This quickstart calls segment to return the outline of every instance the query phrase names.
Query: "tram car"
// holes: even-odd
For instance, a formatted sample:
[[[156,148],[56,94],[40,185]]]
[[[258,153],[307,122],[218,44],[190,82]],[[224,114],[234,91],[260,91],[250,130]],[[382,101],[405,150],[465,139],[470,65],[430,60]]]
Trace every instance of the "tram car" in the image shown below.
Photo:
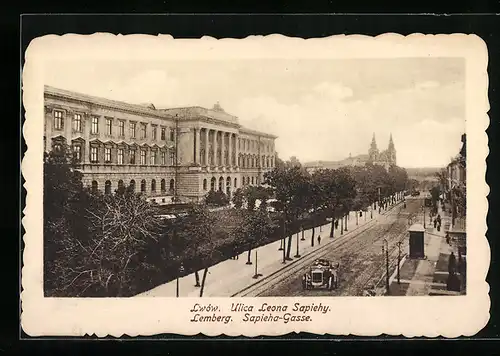
[[[332,290],[337,288],[338,284],[338,274],[339,262],[335,265],[331,261],[324,259],[316,259],[310,267],[308,271],[303,275],[302,280],[302,285],[304,290],[317,289],[327,289]]]

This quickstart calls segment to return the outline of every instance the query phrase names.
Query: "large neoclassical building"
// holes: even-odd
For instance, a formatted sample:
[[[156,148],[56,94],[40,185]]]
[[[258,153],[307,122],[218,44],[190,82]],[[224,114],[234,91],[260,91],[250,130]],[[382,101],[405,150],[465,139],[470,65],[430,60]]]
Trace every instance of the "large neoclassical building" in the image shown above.
[[[264,173],[275,166],[275,140],[277,136],[248,129],[240,125],[236,117],[225,112],[217,102],[213,108],[193,107],[158,109],[152,104],[138,105],[95,97],[56,88],[45,86],[44,97],[45,114],[44,127],[44,145],[47,152],[64,142],[70,145],[84,177],[84,184],[109,194],[113,192],[120,186],[131,186],[159,203],[171,203],[175,194],[180,201],[201,201],[210,190],[221,190],[230,195],[240,186],[261,184]]]

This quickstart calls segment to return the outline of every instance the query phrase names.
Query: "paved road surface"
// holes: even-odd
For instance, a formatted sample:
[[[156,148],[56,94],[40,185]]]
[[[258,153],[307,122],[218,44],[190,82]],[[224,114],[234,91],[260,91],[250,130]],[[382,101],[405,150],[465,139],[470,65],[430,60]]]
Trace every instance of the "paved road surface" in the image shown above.
[[[321,253],[321,257],[340,262],[339,283],[339,288],[333,291],[321,290],[303,290],[302,286],[301,277],[307,270],[307,266],[297,268],[279,280],[268,284],[265,289],[256,291],[253,295],[260,296],[324,296],[328,295],[349,296],[363,296],[366,290],[376,287],[384,287],[385,279],[385,259],[381,252],[384,238],[388,240],[390,268],[389,275],[395,270],[398,259],[398,241],[402,241],[401,250],[401,256],[408,251],[408,216],[421,213],[419,217],[421,221],[422,198],[407,198],[407,207],[403,210],[402,205],[395,208],[388,213],[386,217],[381,218],[368,229],[346,240],[338,237],[339,244],[333,244],[328,250]]]

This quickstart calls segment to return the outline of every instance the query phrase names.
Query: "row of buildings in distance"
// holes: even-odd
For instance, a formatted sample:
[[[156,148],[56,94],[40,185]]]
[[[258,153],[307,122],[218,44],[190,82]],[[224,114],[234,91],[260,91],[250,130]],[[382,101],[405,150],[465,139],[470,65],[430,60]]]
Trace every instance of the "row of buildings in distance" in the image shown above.
[[[341,167],[352,166],[363,166],[368,163],[384,166],[387,170],[392,165],[397,165],[396,154],[396,150],[391,133],[387,150],[379,151],[376,143],[375,134],[373,134],[371,145],[367,153],[354,156],[349,155],[349,157],[343,160],[337,161],[321,161],[309,162],[304,164],[308,172],[312,173],[319,169],[337,169]]]
[[[230,196],[239,187],[261,184],[264,173],[274,168],[276,159],[275,143],[276,135],[248,129],[238,123],[238,118],[224,111],[218,103],[212,108],[192,107],[158,109],[152,104],[139,105],[116,101],[45,86],[44,95],[44,148],[46,152],[56,149],[64,142],[70,146],[83,176],[84,184],[109,194],[121,186],[131,186],[147,195],[149,199],[159,203],[182,202],[201,202],[209,190],[221,190]]]

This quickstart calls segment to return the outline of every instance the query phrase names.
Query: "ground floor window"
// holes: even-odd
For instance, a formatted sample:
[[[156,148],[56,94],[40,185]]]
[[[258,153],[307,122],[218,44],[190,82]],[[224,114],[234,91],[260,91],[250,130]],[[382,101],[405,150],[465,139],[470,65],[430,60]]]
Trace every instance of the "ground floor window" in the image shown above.
[[[108,179],[105,183],[105,194],[111,194],[111,183]]]

